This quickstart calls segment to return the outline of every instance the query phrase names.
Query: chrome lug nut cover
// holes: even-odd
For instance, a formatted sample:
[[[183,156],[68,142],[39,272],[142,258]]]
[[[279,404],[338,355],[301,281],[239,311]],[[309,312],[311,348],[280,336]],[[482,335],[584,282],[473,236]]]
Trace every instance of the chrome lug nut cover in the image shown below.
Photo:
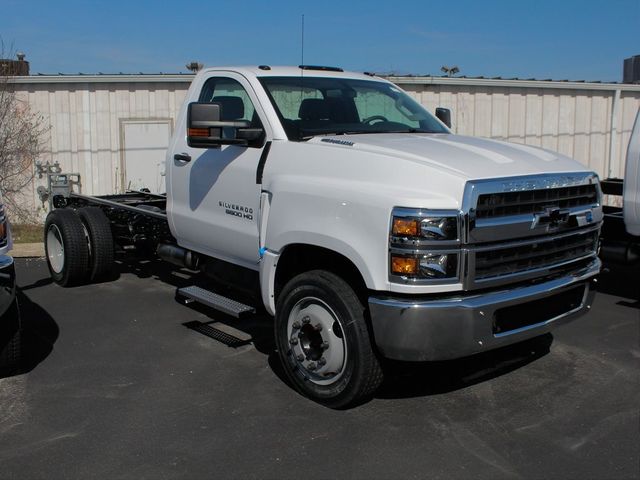
[[[299,300],[290,311],[287,322],[287,337],[291,350],[292,359],[295,363],[294,369],[304,376],[306,380],[319,385],[328,385],[337,381],[344,373],[347,363],[347,342],[339,318],[333,310],[325,301],[315,297],[306,297]]]

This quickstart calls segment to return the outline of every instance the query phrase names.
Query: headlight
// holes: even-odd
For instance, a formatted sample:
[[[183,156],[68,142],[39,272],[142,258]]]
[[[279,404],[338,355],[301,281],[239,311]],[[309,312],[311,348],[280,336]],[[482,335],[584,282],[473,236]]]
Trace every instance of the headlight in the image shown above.
[[[416,279],[456,279],[458,276],[458,253],[451,253],[427,252],[413,255],[399,254],[391,253],[391,274],[397,276]]]
[[[462,218],[460,212],[453,210],[437,210],[398,208],[393,209],[390,230],[390,259],[389,272],[391,281],[406,283],[448,283],[457,282],[460,277],[460,265],[461,253],[460,249],[462,225]]]
[[[391,234],[396,243],[418,242],[422,241],[431,242],[458,242],[460,237],[459,232],[460,217],[458,211],[441,211],[417,210],[398,208],[393,211]]]

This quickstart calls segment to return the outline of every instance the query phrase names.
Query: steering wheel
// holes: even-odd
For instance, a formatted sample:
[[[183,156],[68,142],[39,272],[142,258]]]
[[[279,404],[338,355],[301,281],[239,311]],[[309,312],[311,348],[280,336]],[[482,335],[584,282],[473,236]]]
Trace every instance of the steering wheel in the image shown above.
[[[388,122],[389,120],[385,117],[381,115],[373,115],[362,120],[362,123],[369,124],[374,121]]]

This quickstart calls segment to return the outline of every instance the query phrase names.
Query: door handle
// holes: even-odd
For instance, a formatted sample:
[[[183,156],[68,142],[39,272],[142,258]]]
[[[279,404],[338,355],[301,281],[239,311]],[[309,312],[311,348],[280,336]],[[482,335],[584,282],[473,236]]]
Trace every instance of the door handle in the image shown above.
[[[187,163],[191,161],[191,157],[189,154],[185,153],[181,153],[179,154],[175,154],[174,156],[174,160],[179,161],[185,162]]]

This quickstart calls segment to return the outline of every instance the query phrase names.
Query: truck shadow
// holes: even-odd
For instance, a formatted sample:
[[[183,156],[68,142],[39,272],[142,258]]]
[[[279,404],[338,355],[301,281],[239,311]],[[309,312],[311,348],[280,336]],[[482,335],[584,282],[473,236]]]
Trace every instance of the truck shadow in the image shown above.
[[[240,346],[251,342],[259,352],[268,355],[275,351],[275,345],[273,337],[273,322],[256,299],[238,297],[234,294],[234,298],[255,307],[258,313],[254,316],[240,320],[198,303],[191,303],[186,307],[197,311],[211,319],[206,322],[186,322],[184,326],[223,343],[228,337],[211,332],[211,327],[215,328],[216,324],[225,326],[225,332],[232,332],[236,330],[244,334],[238,343],[229,338],[229,347]],[[117,256],[117,269],[119,273],[132,273],[141,278],[154,278],[177,289],[192,285],[197,285],[214,291],[223,295],[228,294],[225,286],[217,284],[204,274],[173,265],[157,258],[143,257],[138,256],[134,253],[128,253]],[[245,338],[250,338],[250,342],[242,342]]]
[[[617,304],[628,307],[640,309],[640,285],[637,280],[640,275],[640,265],[624,265],[607,263],[603,268],[602,273],[600,274],[597,288],[599,292],[621,297],[627,299],[618,301]]]
[[[179,288],[193,284],[196,277],[194,273],[173,265],[167,263],[157,258],[126,252],[116,252],[114,277],[118,278],[123,274],[132,274],[144,279],[151,278],[158,280],[162,282]]]
[[[448,361],[415,363],[411,362],[384,361],[385,381],[375,397],[388,399],[435,395],[462,389],[512,372],[548,354],[553,340],[551,333],[523,342],[469,357]],[[277,354],[273,331],[273,319],[258,306],[258,314],[250,318],[239,320],[197,303],[192,303],[187,306],[208,317],[208,321],[187,322],[183,326],[236,349],[252,343],[256,350],[267,357],[269,366],[275,375],[286,384],[290,385]],[[195,284],[205,287],[211,283],[206,276],[167,263],[158,259],[141,259],[134,255],[128,254],[118,258],[119,272],[132,273],[142,278],[153,278],[178,288]],[[236,339],[227,337],[227,332],[239,332]],[[216,289],[220,294],[225,292]]]
[[[393,399],[442,394],[465,388],[509,373],[535,361],[548,354],[553,340],[552,334],[547,334],[519,343],[469,357],[446,361],[413,363],[406,362],[386,361],[385,382],[375,396],[378,398]]]
[[[0,378],[28,373],[47,358],[52,351],[55,343],[59,335],[59,328],[57,324],[47,311],[34,302],[20,289],[17,292],[17,296],[22,326],[21,345],[21,359],[20,363],[16,368],[6,369],[0,372]]]
[[[142,278],[154,278],[162,282],[179,288],[197,283],[205,278],[202,274],[179,267],[166,262],[152,255],[144,255],[133,252],[117,252],[116,255],[114,278],[119,278],[122,273],[130,273]]]

